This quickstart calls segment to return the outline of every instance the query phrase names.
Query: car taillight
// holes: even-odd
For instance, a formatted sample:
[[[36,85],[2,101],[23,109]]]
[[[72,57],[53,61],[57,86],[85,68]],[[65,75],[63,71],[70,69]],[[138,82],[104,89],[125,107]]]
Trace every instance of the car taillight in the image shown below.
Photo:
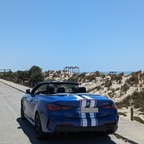
[[[48,104],[48,109],[51,110],[56,111],[57,110],[61,110],[72,109],[74,107],[68,106],[58,105],[52,104]]]
[[[117,109],[116,105],[114,103],[111,105],[103,105],[102,108],[108,108]]]

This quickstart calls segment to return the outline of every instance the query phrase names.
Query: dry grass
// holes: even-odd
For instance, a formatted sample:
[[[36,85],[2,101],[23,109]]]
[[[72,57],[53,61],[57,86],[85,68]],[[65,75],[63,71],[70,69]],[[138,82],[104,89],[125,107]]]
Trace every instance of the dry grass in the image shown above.
[[[144,120],[143,120],[139,117],[134,117],[134,121],[135,120],[143,124],[144,124]]]

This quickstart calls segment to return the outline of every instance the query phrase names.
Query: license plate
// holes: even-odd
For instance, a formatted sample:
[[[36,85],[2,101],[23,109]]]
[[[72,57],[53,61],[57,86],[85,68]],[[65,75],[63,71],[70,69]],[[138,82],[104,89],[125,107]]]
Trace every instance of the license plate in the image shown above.
[[[98,113],[98,108],[79,108],[79,112],[82,113]]]

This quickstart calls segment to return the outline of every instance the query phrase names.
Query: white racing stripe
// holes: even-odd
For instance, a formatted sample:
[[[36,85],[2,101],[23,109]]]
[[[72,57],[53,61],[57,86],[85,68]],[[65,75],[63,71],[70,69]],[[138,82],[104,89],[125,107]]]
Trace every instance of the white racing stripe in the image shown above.
[[[82,126],[85,127],[87,126],[88,122],[87,123],[86,113],[80,113],[81,123]],[[81,99],[80,102],[80,106],[81,108],[85,108],[86,106],[86,99]]]
[[[80,114],[81,116],[81,124],[83,127],[87,127],[88,122],[87,121],[86,117],[86,113],[82,113]]]
[[[81,100],[81,107],[84,108],[86,107],[86,101],[87,103],[86,99],[82,99],[84,100]]]
[[[91,102],[90,107],[95,107],[96,105],[96,101],[93,99],[91,99]]]
[[[94,113],[90,113],[91,125],[92,126],[97,126],[98,125],[98,121],[96,117],[96,114]],[[97,101],[94,99],[88,96],[84,95],[82,95],[82,96],[91,101],[90,106],[90,108],[94,108],[97,104]]]
[[[81,108],[85,108],[87,103],[87,100],[91,101],[90,102],[90,106],[88,107],[92,108],[96,107],[97,103],[98,102],[94,99],[88,96],[84,95],[80,96],[76,95],[73,96],[76,97],[77,100],[81,102],[80,103],[79,107]],[[81,126],[86,127],[88,126],[88,121],[86,117],[86,113],[84,112],[80,112],[79,115],[81,122]],[[94,113],[89,113],[90,115],[91,122],[91,126],[97,126],[98,125],[98,121],[96,117],[96,114]]]
[[[86,117],[86,113],[81,113],[80,111],[79,115],[81,126],[86,127],[88,123]],[[86,99],[82,98],[81,96],[75,95],[73,96],[77,98],[76,99],[80,102],[79,106],[80,108],[83,107],[83,108],[86,107]]]
[[[90,97],[85,95],[81,95],[87,99],[93,99]]]
[[[91,122],[91,126],[96,126],[97,124],[97,120],[94,115],[94,113],[90,113]]]
[[[77,100],[82,100],[83,98],[77,95],[72,95],[75,97],[76,97]]]

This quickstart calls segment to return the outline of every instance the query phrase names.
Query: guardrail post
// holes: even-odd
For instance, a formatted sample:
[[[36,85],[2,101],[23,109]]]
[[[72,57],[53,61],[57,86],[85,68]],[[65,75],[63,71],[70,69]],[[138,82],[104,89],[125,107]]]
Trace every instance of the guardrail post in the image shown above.
[[[133,107],[131,107],[130,110],[131,117],[131,121],[133,121]]]

